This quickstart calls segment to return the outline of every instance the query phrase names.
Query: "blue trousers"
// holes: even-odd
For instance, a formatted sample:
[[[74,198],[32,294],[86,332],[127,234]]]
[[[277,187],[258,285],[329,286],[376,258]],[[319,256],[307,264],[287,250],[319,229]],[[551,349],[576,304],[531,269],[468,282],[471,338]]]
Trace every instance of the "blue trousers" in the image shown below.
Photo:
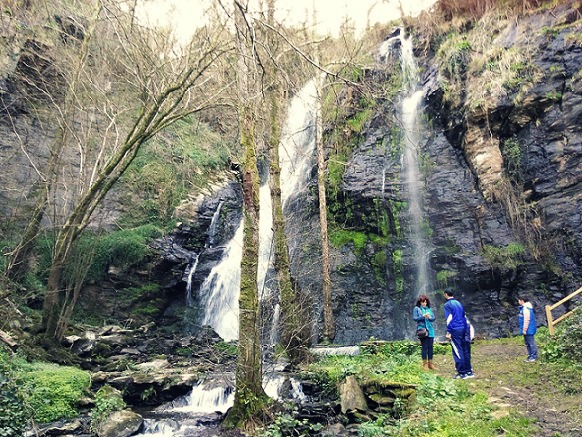
[[[535,341],[535,335],[524,335],[524,342],[526,346],[528,354],[528,359],[538,359],[538,352],[537,345]]]
[[[458,373],[462,375],[467,373],[471,371],[466,362],[466,357],[471,354],[467,350],[467,343],[465,340],[465,328],[460,330],[450,330],[451,338],[452,353],[455,364],[456,369]]]

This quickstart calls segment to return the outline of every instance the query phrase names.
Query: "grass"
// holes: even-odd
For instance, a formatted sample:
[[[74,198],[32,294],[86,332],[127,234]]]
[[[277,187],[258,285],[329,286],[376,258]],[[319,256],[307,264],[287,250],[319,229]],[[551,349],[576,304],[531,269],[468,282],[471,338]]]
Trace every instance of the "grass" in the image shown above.
[[[538,361],[534,364],[524,362],[526,352],[522,336],[512,338],[476,341],[473,346],[473,364],[477,377],[470,380],[453,380],[454,366],[449,345],[438,345],[435,354],[436,372],[427,372],[422,370],[418,344],[411,342],[388,342],[379,347],[364,347],[360,356],[335,356],[327,357],[311,365],[307,372],[312,379],[317,380],[328,395],[337,394],[337,386],[347,375],[354,375],[359,381],[374,380],[415,384],[417,388],[417,404],[412,414],[399,419],[387,414],[381,414],[371,421],[359,423],[358,436],[447,436],[488,437],[494,435],[514,436],[567,435],[573,429],[582,429],[582,411],[582,380],[579,376],[580,365],[575,363]],[[537,339],[541,352],[549,341],[545,330],[541,329]]]

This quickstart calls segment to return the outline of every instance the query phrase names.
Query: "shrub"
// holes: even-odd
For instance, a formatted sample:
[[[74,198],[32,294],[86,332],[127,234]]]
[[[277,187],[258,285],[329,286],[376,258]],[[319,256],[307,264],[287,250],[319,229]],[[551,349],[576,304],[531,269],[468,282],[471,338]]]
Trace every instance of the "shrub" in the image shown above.
[[[151,225],[146,225],[135,228],[120,230],[99,236],[87,235],[83,237],[83,241],[79,243],[78,250],[90,250],[94,251],[94,257],[92,265],[88,275],[88,279],[93,280],[97,280],[103,277],[109,265],[114,265],[121,268],[126,268],[142,261],[150,252],[147,242],[151,239],[159,237],[163,235],[163,231],[158,227]]]
[[[335,229],[330,232],[329,240],[331,245],[335,247],[341,247],[347,244],[352,243],[358,251],[363,249],[367,241],[367,235],[361,232],[344,230],[339,229]]]
[[[10,353],[0,346],[0,436],[5,437],[14,437],[22,435],[31,414],[30,410],[25,401],[24,395],[21,388],[16,381],[14,365],[11,358]]]
[[[62,419],[69,419],[77,416],[76,403],[88,390],[91,384],[89,373],[76,368],[44,363],[34,363],[21,366],[17,374],[16,379],[21,388],[27,402],[34,412],[33,418],[40,423],[50,422]]]
[[[91,416],[91,428],[94,432],[104,420],[114,412],[122,410],[126,405],[120,393],[120,392],[108,385],[105,385],[97,391],[95,399],[95,407],[92,411]]]
[[[550,361],[556,361],[561,359],[565,359],[574,362],[582,363],[582,310],[578,309],[568,318],[556,326],[556,333],[553,339],[544,348],[544,358]]]
[[[497,247],[489,245],[485,245],[482,250],[483,255],[494,268],[503,269],[516,269],[522,262],[522,258],[525,253],[525,249],[524,246],[518,243],[511,243],[504,247]]]

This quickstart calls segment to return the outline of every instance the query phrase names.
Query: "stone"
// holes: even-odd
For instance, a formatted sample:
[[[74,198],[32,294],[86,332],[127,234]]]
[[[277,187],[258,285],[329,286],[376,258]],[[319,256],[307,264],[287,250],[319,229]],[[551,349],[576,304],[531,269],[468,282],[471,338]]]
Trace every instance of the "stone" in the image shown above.
[[[344,415],[349,411],[358,411],[364,412],[368,411],[368,406],[363,392],[355,377],[350,375],[346,378],[345,382],[340,385],[341,410]]]
[[[123,410],[121,411],[117,411],[111,414],[99,427],[97,433],[98,437],[128,437],[134,434],[139,430],[143,423],[143,419],[141,415],[129,410]]]

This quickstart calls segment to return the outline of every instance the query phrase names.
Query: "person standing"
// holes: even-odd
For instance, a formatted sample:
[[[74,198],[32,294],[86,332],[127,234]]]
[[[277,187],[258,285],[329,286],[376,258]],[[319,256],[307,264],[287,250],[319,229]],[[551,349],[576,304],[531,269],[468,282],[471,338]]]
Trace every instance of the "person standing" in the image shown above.
[[[444,313],[446,321],[447,330],[446,337],[450,341],[452,348],[452,353],[457,373],[454,377],[455,379],[460,378],[465,379],[475,377],[467,364],[467,356],[470,362],[470,356],[465,339],[465,335],[467,330],[467,321],[463,305],[459,301],[455,299],[453,291],[445,291],[444,296],[447,301],[444,305]]]
[[[536,362],[538,358],[538,351],[535,339],[535,335],[537,331],[537,328],[533,306],[525,296],[518,297],[518,302],[520,306],[518,318],[520,331],[523,336],[528,355],[525,361],[528,362]]]
[[[420,338],[421,348],[421,352],[424,370],[433,369],[437,369],[433,362],[433,351],[435,331],[432,324],[436,319],[436,318],[430,307],[430,300],[428,296],[423,294],[418,297],[416,304],[413,310],[413,318],[417,323],[417,331],[421,328],[426,328],[428,334],[425,338]]]
[[[465,317],[467,322],[464,340],[465,340],[465,347],[464,351],[465,365],[467,370],[466,377],[470,378],[474,377],[471,361],[471,344],[474,338],[475,334],[474,328],[467,317]]]

